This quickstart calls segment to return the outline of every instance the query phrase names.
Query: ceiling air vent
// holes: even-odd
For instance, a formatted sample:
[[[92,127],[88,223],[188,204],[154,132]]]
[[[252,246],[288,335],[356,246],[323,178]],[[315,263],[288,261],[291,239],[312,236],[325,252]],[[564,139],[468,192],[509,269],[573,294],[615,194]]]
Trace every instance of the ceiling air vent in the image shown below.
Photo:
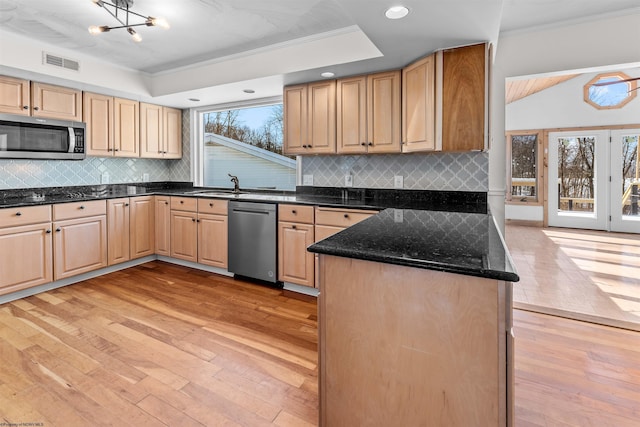
[[[43,52],[43,64],[46,64],[67,69],[75,71],[79,71],[79,62],[74,60],[69,59]]]

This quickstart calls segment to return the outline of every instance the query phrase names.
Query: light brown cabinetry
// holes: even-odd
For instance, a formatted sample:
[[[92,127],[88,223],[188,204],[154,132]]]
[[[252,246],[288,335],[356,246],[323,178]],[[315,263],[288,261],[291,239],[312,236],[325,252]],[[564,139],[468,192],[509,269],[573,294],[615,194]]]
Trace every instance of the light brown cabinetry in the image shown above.
[[[4,76],[0,76],[0,112],[13,114],[28,115],[36,117],[51,118],[82,122],[82,92],[74,89]]]
[[[337,153],[392,153],[401,151],[400,140],[401,133],[400,124],[401,110],[400,106],[401,92],[401,75],[399,70],[337,80],[337,122],[336,126],[337,136]]]
[[[335,208],[315,207],[315,240],[316,242],[324,239],[343,230],[376,214],[378,211],[363,210]]]
[[[204,264],[226,269],[228,266],[228,202],[225,200],[209,199],[198,199],[198,217],[197,221],[198,227],[198,262]]]
[[[402,152],[431,151],[437,149],[435,131],[436,112],[435,93],[435,81],[436,77],[435,60],[435,55],[430,55],[412,63],[402,70]]]
[[[336,80],[331,80],[300,85],[285,87],[283,96],[284,110],[284,153],[289,154],[330,154],[336,152]]]
[[[198,262],[197,251],[197,240],[198,236],[197,223],[197,199],[193,198],[177,197],[171,197],[171,257],[193,262]]]
[[[155,205],[153,196],[130,197],[129,217],[130,223],[130,258],[134,259],[155,254]]]
[[[140,152],[139,145],[139,102],[127,99],[118,98],[114,98],[114,140],[113,155],[119,157],[139,157]]]
[[[477,44],[458,48],[445,50],[438,53],[442,64],[442,151],[476,151],[486,149],[488,145],[488,58],[489,53],[487,44]]]
[[[170,196],[155,196],[155,253],[159,255],[170,256],[171,254],[171,213]]]
[[[511,284],[497,280],[325,255],[319,255],[319,364],[320,426],[394,425],[407,426],[421,425],[461,427],[474,426],[511,426],[508,415],[511,405],[507,392],[509,369],[507,362],[508,345],[506,336],[511,310],[509,295]]]
[[[310,206],[289,205],[281,204],[278,208],[279,221],[278,226],[278,262],[279,280],[305,286],[314,287],[315,283],[314,255],[305,249],[314,243],[314,208]]]
[[[181,125],[182,119],[180,110],[147,103],[140,103],[140,131],[141,157],[146,158],[180,158],[182,155],[182,130]]]
[[[29,207],[0,209],[0,295],[9,293],[51,282],[53,279],[51,211],[51,205]]]
[[[24,115],[29,116],[31,112],[30,105],[30,82],[27,80],[4,76],[0,76],[0,112],[4,113]]]
[[[129,198],[120,198],[118,199],[112,199],[107,201],[108,233],[108,264],[112,265],[130,260],[130,219]]]
[[[86,124],[86,154],[92,156],[111,156],[115,155],[114,139],[114,98],[110,96],[86,92],[83,95],[84,120]]]
[[[53,239],[54,253],[54,279],[57,280],[105,267],[108,263],[106,203],[103,199],[98,201],[78,202],[53,205],[53,223],[54,235]]]

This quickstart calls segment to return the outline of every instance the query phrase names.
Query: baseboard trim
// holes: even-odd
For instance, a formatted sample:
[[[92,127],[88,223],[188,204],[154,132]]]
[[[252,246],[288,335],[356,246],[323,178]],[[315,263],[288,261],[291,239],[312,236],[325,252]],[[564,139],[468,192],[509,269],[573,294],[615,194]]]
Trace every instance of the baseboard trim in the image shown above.
[[[543,221],[531,220],[510,219],[506,219],[505,221],[505,225],[524,226],[528,226],[532,227],[543,228]]]

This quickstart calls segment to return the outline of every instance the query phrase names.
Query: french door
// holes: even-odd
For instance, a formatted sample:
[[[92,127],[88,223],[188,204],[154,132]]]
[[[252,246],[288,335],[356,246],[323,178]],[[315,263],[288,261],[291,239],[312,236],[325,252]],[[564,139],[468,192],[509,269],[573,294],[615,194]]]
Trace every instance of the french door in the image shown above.
[[[640,217],[638,210],[640,187],[640,171],[638,167],[638,141],[640,130],[608,130],[553,132],[549,133],[548,172],[548,221],[550,226],[604,230],[640,233]]]

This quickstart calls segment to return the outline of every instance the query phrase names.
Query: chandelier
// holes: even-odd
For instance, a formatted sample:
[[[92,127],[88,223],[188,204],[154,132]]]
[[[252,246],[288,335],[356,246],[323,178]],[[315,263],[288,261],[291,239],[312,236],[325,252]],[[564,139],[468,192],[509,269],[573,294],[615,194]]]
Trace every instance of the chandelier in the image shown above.
[[[133,0],[113,0],[113,3],[101,0],[92,0],[93,3],[107,11],[110,15],[118,21],[121,25],[117,26],[90,26],[88,29],[90,34],[95,35],[115,29],[125,28],[135,42],[139,42],[142,40],[141,36],[135,31],[133,27],[144,26],[155,26],[167,29],[169,28],[168,22],[163,18],[148,16],[143,15],[135,12],[130,9],[133,5]],[[129,22],[131,17],[133,22]]]

